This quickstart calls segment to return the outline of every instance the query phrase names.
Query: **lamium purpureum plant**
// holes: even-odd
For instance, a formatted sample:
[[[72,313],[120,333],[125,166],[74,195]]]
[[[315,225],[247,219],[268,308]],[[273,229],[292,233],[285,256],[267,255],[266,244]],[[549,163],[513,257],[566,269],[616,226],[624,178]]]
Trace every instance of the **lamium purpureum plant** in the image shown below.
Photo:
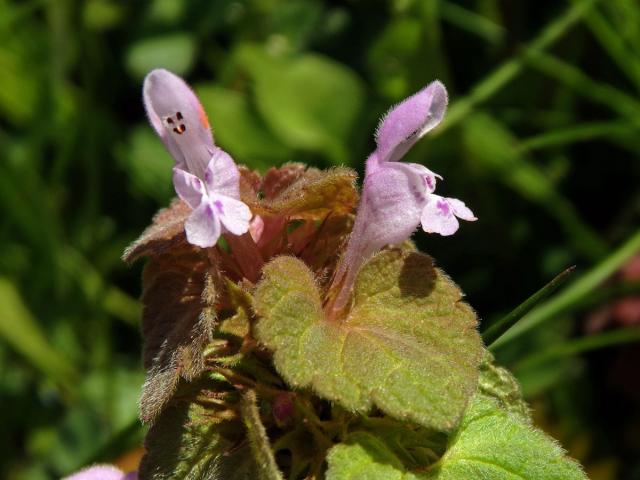
[[[323,171],[294,163],[270,169],[263,175],[235,164],[229,154],[216,146],[205,114],[194,93],[180,78],[165,70],[153,70],[144,81],[144,102],[149,120],[175,161],[173,180],[178,199],[155,216],[152,224],[123,255],[127,263],[146,256],[143,284],[144,365],[148,372],[140,402],[141,418],[149,427],[139,474],[140,479],[441,479],[584,479],[583,471],[555,442],[533,426],[516,380],[483,348],[475,314],[456,285],[408,240],[419,225],[425,232],[451,236],[458,228],[459,220],[477,220],[463,201],[434,194],[439,176],[422,165],[401,162],[408,149],[443,120],[447,105],[447,89],[437,80],[391,109],[380,123],[376,135],[377,148],[368,158],[360,199],[354,171],[341,167]]]

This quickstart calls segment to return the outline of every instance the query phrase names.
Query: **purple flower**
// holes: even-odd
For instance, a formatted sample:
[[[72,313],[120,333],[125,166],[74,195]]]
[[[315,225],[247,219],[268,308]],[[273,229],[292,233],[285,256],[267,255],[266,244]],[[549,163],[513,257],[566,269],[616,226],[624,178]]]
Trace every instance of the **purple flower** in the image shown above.
[[[462,201],[452,198],[446,198],[433,194],[430,195],[421,215],[421,223],[424,231],[430,233],[438,233],[444,236],[451,235],[457,231],[459,227],[459,223],[456,217],[469,221],[475,221],[477,219],[472,212]]]
[[[409,238],[420,223],[425,232],[451,236],[458,228],[459,224],[456,217],[470,221],[477,219],[461,200],[440,197],[434,194],[437,178],[442,178],[422,165],[398,162],[419,139],[438,125],[444,116],[448,100],[446,89],[440,81],[434,81],[417,93],[392,108],[382,119],[376,133],[377,149],[368,157],[360,204],[345,255],[337,269],[333,285],[341,285],[332,307],[338,310],[344,307],[349,297],[352,285],[358,270],[367,258],[386,245],[400,243]]]
[[[64,480],[137,480],[137,472],[133,472],[126,474],[114,466],[108,465],[96,465],[84,469],[63,479]]]
[[[143,91],[144,103],[150,122],[177,163],[173,171],[173,182],[177,195],[194,210],[185,223],[186,236],[189,243],[204,248],[214,246],[222,233],[228,232],[234,235],[241,235],[247,232],[252,215],[248,206],[240,200],[239,186],[240,174],[232,158],[224,151],[215,145],[206,115],[195,94],[181,78],[164,69],[157,69],[150,72],[145,79]]]

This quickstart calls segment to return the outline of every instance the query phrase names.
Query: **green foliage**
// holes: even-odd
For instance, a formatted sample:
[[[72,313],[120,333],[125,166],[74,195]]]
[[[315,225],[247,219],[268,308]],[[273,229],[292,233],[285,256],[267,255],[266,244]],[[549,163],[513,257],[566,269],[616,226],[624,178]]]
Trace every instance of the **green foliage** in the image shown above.
[[[491,480],[523,479],[530,480],[578,480],[586,478],[579,465],[574,461],[566,458],[563,451],[553,440],[518,417],[501,410],[494,401],[479,394],[472,402],[457,430],[449,440],[447,451],[441,459],[426,468],[409,471],[381,439],[366,433],[356,433],[347,438],[346,442],[335,447],[329,452],[327,480],[375,479],[380,480],[463,480],[471,478],[481,478]]]
[[[346,146],[363,102],[363,90],[359,79],[347,68],[326,58],[311,54],[287,58],[275,57],[259,46],[243,46],[237,53],[238,61],[251,77],[254,83],[254,90],[257,107],[267,123],[279,137],[291,147],[322,152],[336,164],[342,164],[348,157]]]
[[[140,477],[155,480],[173,479],[180,480],[201,480],[215,478],[216,464],[218,455],[223,451],[224,442],[221,438],[218,425],[209,421],[209,411],[194,403],[185,405],[167,408],[151,429],[148,435],[145,447],[148,452],[140,467]]]
[[[591,469],[593,478],[632,478],[639,469],[633,412],[637,395],[632,351],[619,345],[637,340],[637,328],[621,328],[605,306],[633,293],[615,273],[638,250],[638,67],[640,55],[640,8],[633,0],[502,2],[491,0],[450,1],[334,2],[286,0],[120,2],[116,0],[0,0],[0,177],[2,312],[0,335],[0,402],[4,411],[0,428],[0,478],[57,479],[91,462],[118,461],[126,469],[134,469],[142,428],[136,418],[142,380],[139,295],[141,265],[124,266],[119,255],[172,197],[170,159],[147,124],[140,101],[140,79],[152,65],[181,70],[202,95],[218,142],[241,162],[264,171],[268,166],[298,160],[321,168],[340,162],[358,171],[373,145],[371,135],[379,116],[392,104],[437,77],[446,82],[452,106],[444,126],[412,153],[410,160],[424,164],[446,177],[446,194],[460,195],[481,219],[447,240],[419,234],[414,237],[462,287],[488,327],[568,266],[578,265],[570,285],[534,308],[495,348],[498,360],[515,372],[528,399],[534,399],[538,420]],[[252,476],[246,445],[219,467],[222,477]],[[585,324],[596,310],[608,324],[592,338]],[[267,59],[264,65],[246,65],[241,53],[248,47]],[[259,88],[256,81],[270,65],[286,65]],[[276,83],[303,58],[296,82]],[[316,72],[332,77],[329,94],[321,77],[308,79]],[[261,99],[274,87],[279,101]],[[334,252],[344,237],[333,237]],[[331,260],[316,255],[318,266]]]
[[[279,372],[293,387],[311,387],[322,397],[339,402],[346,408],[363,412],[375,405],[393,417],[411,420],[426,426],[442,430],[450,429],[455,425],[476,386],[481,344],[473,311],[460,300],[462,294],[450,280],[434,267],[430,258],[418,253],[392,250],[377,255],[363,267],[356,282],[353,308],[344,320],[324,318],[321,300],[311,272],[298,259],[283,257],[273,261],[264,268],[264,278],[256,292],[255,308],[261,318],[256,327],[257,338],[274,352],[274,363]]]

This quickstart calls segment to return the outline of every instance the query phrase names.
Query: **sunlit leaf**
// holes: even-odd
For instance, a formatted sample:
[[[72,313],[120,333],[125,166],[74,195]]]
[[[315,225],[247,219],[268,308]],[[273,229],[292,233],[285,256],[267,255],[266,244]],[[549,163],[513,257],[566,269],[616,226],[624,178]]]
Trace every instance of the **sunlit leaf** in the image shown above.
[[[301,261],[290,257],[277,258],[265,267],[263,280],[256,291],[255,309],[261,318],[256,327],[257,338],[274,352],[274,363],[280,374],[294,387],[311,387],[322,397],[339,402],[347,408],[363,412],[375,405],[392,416],[444,430],[454,427],[477,385],[481,343],[476,328],[476,317],[470,307],[461,301],[461,292],[442,272],[434,268],[431,258],[415,252],[391,250],[377,255],[364,266],[356,282],[354,307],[344,321],[326,319],[323,313],[320,296],[311,273]]]

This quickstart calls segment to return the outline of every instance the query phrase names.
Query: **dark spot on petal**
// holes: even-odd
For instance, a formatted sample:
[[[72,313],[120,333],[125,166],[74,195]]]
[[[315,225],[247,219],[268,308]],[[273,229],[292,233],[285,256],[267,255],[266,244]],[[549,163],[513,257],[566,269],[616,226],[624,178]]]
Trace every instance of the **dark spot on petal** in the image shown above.
[[[436,206],[438,210],[440,215],[447,216],[451,214],[450,210],[450,206],[448,202],[445,200],[438,200]]]

